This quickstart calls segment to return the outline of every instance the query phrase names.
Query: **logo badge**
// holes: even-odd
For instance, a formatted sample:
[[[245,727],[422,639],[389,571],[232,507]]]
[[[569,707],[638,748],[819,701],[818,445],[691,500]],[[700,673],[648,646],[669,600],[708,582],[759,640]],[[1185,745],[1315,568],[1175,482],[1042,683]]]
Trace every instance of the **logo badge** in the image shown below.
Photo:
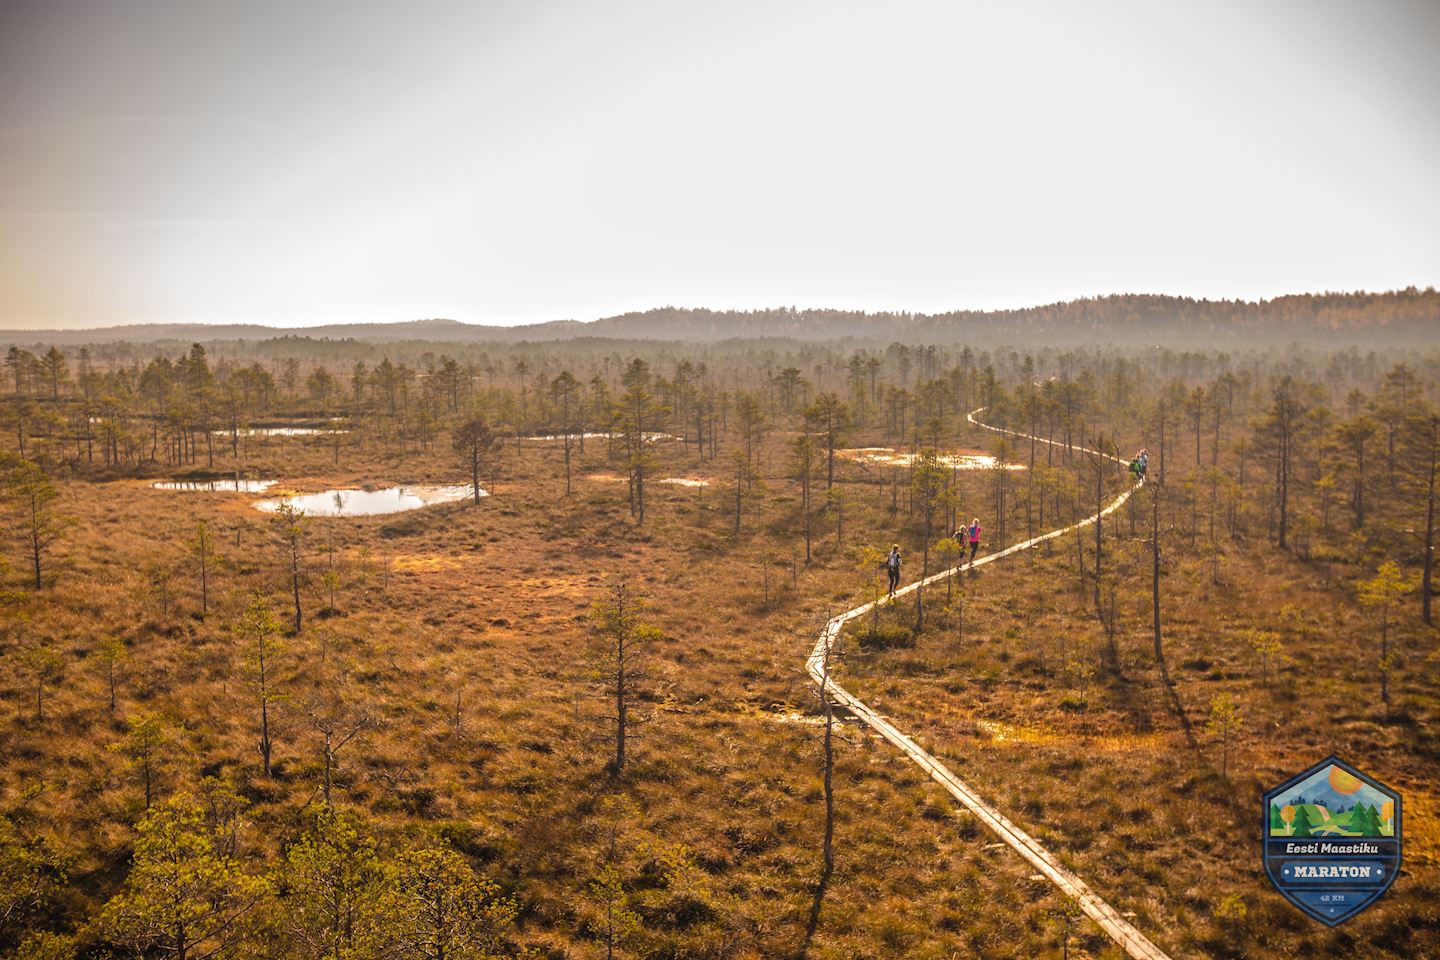
[[[1338,925],[1371,905],[1392,885],[1401,867],[1402,805],[1400,794],[1333,756],[1264,794],[1264,865],[1269,878],[1280,894],[1301,910],[1328,926]]]

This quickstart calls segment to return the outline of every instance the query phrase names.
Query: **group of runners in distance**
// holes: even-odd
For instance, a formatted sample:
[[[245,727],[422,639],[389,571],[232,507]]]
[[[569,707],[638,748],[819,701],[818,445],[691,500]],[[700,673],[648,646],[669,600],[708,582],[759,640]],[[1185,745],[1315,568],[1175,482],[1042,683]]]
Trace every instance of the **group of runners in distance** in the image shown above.
[[[954,532],[953,539],[963,547],[968,541],[969,549],[968,563],[973,566],[978,552],[981,538],[981,526],[978,518],[974,518],[968,526],[963,526]],[[902,558],[899,544],[895,543],[882,564],[888,574],[888,587],[887,596],[893,598],[900,583]],[[1145,478],[1148,467],[1148,451],[1143,448],[1128,463],[1129,472],[1141,480]]]
[[[981,525],[978,517],[972,519],[971,523],[956,530],[951,537],[962,546],[968,541],[969,547],[969,563],[973,565],[980,545],[981,537]],[[895,543],[892,547],[883,564],[888,576],[888,596],[893,597],[900,583],[901,567],[902,560],[899,544]]]

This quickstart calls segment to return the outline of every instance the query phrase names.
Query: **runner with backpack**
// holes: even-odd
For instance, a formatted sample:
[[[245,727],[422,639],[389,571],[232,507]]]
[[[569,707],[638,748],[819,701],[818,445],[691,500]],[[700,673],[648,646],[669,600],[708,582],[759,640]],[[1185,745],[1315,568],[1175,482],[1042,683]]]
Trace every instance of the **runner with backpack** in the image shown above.
[[[888,596],[893,598],[900,581],[901,557],[899,545],[895,543],[887,556],[884,563],[888,576]]]

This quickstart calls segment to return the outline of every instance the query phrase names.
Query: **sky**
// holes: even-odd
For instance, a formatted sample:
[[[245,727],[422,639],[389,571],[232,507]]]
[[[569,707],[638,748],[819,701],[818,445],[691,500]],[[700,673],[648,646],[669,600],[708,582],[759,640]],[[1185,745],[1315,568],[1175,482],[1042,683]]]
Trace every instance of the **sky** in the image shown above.
[[[1252,299],[1294,292],[1440,286],[1440,5],[1427,0],[1130,2],[637,2],[272,0],[5,0],[0,5],[0,328],[88,327],[143,322],[246,322],[292,325],[443,317],[498,324],[593,318],[665,305],[742,309],[783,306],[925,311],[1014,307],[1125,291]]]

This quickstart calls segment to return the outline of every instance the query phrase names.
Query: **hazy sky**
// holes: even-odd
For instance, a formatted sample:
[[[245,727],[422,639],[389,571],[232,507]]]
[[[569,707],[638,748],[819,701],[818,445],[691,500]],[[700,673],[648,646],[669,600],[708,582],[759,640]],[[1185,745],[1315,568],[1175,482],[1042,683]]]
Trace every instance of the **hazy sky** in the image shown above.
[[[884,2],[472,2],[7,0],[0,4],[0,327],[81,326],[154,321],[298,323],[448,317],[488,324],[587,318],[661,305],[752,307],[783,305],[925,310],[1024,305],[1116,291],[1252,298],[1299,291],[1440,284],[1440,5],[1432,2]]]

